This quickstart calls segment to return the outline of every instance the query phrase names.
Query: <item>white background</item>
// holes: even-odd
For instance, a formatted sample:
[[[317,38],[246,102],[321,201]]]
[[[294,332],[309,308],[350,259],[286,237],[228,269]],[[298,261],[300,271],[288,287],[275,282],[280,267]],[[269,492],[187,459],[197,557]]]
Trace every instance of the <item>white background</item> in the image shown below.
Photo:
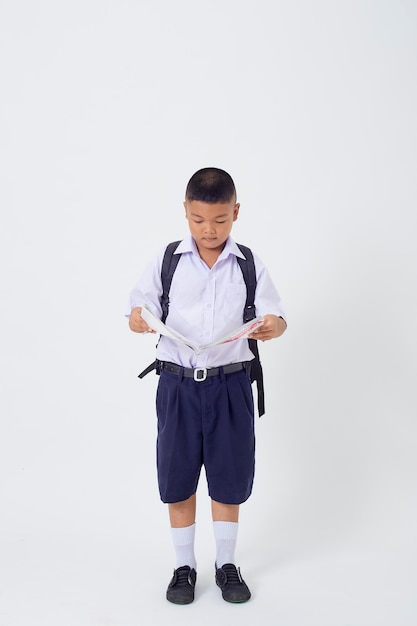
[[[123,0],[0,0],[1,125],[0,236],[1,283],[0,584],[0,626],[132,625],[161,623],[280,624],[287,626],[415,626],[417,619],[416,301],[417,5],[411,0],[272,1]],[[211,165],[229,170],[235,181],[242,210],[232,233],[236,240],[251,246],[268,266],[286,305],[289,327],[283,338],[260,346],[265,373],[267,413],[257,424],[258,459],[254,495],[242,508],[237,556],[254,598],[239,608],[223,602],[213,580],[214,547],[204,477],[200,485],[196,543],[199,577],[196,602],[187,608],[170,605],[163,597],[174,565],[166,508],[158,499],[154,461],[156,376],[138,380],[136,374],[154,358],[155,339],[131,334],[123,315],[130,290],[144,264],[160,246],[187,233],[182,204],[186,182],[197,169]]]

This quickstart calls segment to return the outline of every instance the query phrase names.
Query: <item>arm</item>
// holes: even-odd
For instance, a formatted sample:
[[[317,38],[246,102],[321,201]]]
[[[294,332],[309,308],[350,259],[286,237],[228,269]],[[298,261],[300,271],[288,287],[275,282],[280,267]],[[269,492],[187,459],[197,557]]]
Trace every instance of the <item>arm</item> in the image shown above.
[[[274,284],[268,271],[265,266],[255,254],[254,256],[257,281],[255,296],[256,313],[264,318],[264,324],[254,331],[250,338],[262,341],[266,341],[275,338],[280,337],[285,331],[287,327],[285,310],[284,310],[281,298]]]
[[[134,332],[139,333],[155,333],[141,317],[142,305],[146,304],[154,311],[157,316],[161,314],[159,301],[162,289],[160,282],[161,263],[162,256],[165,250],[165,248],[147,264],[147,265],[130,293],[128,306],[125,315],[128,319],[129,328]]]
[[[264,324],[254,331],[249,337],[258,340],[264,341],[279,337],[286,331],[287,325],[284,319],[275,315],[271,314],[263,315],[264,319]]]

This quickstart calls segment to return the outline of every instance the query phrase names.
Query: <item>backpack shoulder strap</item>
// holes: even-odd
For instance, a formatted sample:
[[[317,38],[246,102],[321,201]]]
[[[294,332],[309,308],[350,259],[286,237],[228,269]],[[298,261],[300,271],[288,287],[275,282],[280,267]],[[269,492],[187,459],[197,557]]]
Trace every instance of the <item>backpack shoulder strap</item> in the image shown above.
[[[243,317],[244,323],[256,318],[255,298],[256,282],[256,273],[254,259],[252,251],[247,247],[241,244],[237,244],[239,248],[246,258],[236,257],[238,263],[240,267],[246,284],[247,294]],[[259,418],[265,413],[263,373],[262,366],[260,360],[257,340],[253,339],[248,339],[249,347],[254,355],[254,359],[251,363],[251,382],[256,381],[257,386],[258,408]]]
[[[168,244],[163,257],[161,269],[162,294],[160,299],[162,311],[162,322],[165,322],[168,314],[169,304],[169,293],[173,276],[181,255],[180,254],[174,255],[175,251],[181,241],[175,241]],[[142,378],[155,369],[158,374],[158,370],[159,364],[157,359],[152,363],[139,374],[138,377]]]
[[[247,294],[243,318],[244,323],[245,323],[255,318],[256,314],[255,304],[256,276],[253,254],[249,248],[241,244],[237,244],[239,248],[246,258],[236,257],[238,263],[240,267],[246,284]]]
[[[161,270],[162,292],[161,300],[162,316],[162,321],[164,323],[168,314],[169,304],[169,293],[171,286],[173,275],[181,256],[180,254],[174,255],[175,251],[181,241],[175,241],[168,244],[164,254]]]

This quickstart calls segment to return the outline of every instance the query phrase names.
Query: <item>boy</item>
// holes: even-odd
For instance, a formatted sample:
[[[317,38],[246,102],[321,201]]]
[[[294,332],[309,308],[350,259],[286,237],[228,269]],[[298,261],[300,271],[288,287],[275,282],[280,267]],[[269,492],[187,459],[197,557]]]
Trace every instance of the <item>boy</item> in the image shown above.
[[[234,557],[238,530],[239,505],[248,499],[252,490],[255,457],[254,406],[247,364],[254,358],[246,340],[239,340],[210,348],[197,355],[188,347],[161,334],[156,351],[160,373],[156,398],[158,425],[157,448],[157,468],[160,497],[168,506],[172,540],[176,555],[176,567],[166,593],[167,600],[177,604],[187,604],[193,601],[196,581],[196,561],[194,551],[196,511],[196,492],[202,465],[206,472],[216,546],[215,579],[225,601],[238,603],[248,601],[251,594],[236,565]],[[236,258],[244,255],[229,235],[240,211],[234,183],[228,172],[211,167],[198,170],[191,178],[186,189],[184,207],[190,235],[180,243],[176,251],[181,257],[172,279],[167,324],[199,346],[205,345],[241,325],[246,296],[245,282]],[[255,298],[256,314],[263,317],[264,323],[251,336],[262,341],[278,337],[287,329],[281,300],[264,265],[255,257],[257,283]],[[157,317],[161,317],[161,275],[163,251],[148,265],[130,295],[129,328],[139,333],[154,332],[141,317],[141,307],[146,304]]]

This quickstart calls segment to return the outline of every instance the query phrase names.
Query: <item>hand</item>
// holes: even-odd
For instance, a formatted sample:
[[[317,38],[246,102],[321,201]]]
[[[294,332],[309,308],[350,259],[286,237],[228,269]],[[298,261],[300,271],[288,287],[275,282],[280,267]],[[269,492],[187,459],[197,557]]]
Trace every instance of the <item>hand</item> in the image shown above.
[[[140,307],[136,307],[132,309],[129,319],[129,327],[133,332],[142,333],[142,334],[147,333],[151,333],[155,334],[156,331],[150,328],[146,322],[145,322],[141,316],[141,312],[142,308]]]
[[[263,316],[264,321],[263,325],[258,327],[249,337],[253,339],[264,341],[272,339],[281,336],[286,329],[287,325],[284,319],[272,314],[268,314]]]

